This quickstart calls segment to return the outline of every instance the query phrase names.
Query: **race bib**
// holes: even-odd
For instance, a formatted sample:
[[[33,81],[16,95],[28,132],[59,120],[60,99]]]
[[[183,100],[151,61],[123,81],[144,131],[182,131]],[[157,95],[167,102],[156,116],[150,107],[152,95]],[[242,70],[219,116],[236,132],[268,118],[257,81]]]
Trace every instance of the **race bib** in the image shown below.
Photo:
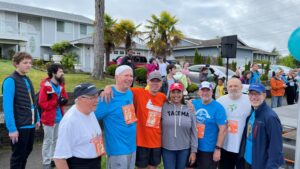
[[[153,111],[154,110],[149,110],[148,113],[148,117],[146,122],[146,126],[149,127],[156,128],[160,128],[161,114],[161,112]]]
[[[93,138],[92,137],[91,143],[94,145],[97,156],[101,156],[106,154],[104,146],[103,139],[101,135],[97,136]]]
[[[135,113],[134,105],[132,104],[124,106],[123,105],[122,109],[124,117],[124,119],[126,123],[127,124],[131,124],[137,121],[137,119]]]
[[[205,124],[199,123],[197,123],[197,131],[198,135],[197,133],[198,138],[200,138],[200,139],[204,137],[205,131]]]
[[[238,131],[238,121],[234,120],[228,120],[228,131],[229,133],[236,134]]]

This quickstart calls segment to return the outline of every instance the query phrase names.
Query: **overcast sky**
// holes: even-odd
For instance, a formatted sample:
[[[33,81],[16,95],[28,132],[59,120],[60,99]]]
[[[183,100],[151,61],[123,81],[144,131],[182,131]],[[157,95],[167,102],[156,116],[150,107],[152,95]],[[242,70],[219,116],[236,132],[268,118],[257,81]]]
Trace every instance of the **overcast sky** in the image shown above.
[[[165,10],[176,16],[179,20],[177,28],[181,30],[186,37],[201,39],[211,39],[219,36],[223,36],[237,34],[240,39],[250,46],[269,51],[276,47],[281,54],[288,54],[287,45],[288,38],[293,30],[300,26],[300,0],[209,0],[120,0],[106,0],[105,5],[105,12],[117,19],[128,19],[132,20],[137,24],[146,24],[146,20],[150,18],[152,14],[158,15],[160,12]],[[94,0],[0,0],[2,1],[21,4],[50,9],[83,15],[93,19],[94,17]]]

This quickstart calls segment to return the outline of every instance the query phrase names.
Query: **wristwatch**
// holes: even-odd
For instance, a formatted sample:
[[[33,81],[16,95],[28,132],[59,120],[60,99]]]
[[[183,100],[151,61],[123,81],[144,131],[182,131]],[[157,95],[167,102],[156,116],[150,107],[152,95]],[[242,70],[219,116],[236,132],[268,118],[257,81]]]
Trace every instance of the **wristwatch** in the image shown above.
[[[221,150],[221,147],[217,145],[215,147],[216,150]]]

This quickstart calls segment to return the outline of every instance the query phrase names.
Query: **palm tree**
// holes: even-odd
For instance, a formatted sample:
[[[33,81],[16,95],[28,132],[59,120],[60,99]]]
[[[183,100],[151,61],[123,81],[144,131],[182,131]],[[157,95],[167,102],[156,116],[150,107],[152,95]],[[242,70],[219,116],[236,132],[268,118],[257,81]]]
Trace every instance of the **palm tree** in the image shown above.
[[[116,24],[115,23],[114,31],[116,34],[116,41],[115,41],[118,46],[124,43],[126,51],[127,51],[132,48],[133,44],[133,38],[138,36],[141,35],[141,32],[137,30],[140,25],[138,25],[136,26],[133,21],[129,20],[120,20],[120,22]]]
[[[112,19],[112,17],[107,14],[105,14],[104,17],[104,42],[106,58],[106,66],[108,66],[110,58],[110,54],[115,47],[115,36],[116,36],[114,31],[114,27],[117,21],[117,20]]]
[[[171,16],[167,11],[162,11],[159,17],[155,15],[151,15],[151,20],[147,20],[147,21],[149,25],[146,25],[146,29],[149,30],[145,33],[148,35],[146,39],[148,39],[147,45],[150,50],[154,56],[161,56],[165,58],[166,56],[171,55],[172,51],[172,48],[180,42],[180,41],[184,36],[181,31],[175,28],[175,26],[178,21],[175,16]]]
[[[104,79],[103,69],[104,63],[104,0],[95,0],[95,27],[94,46],[94,66],[92,74],[92,76],[94,79],[98,79],[100,80]]]

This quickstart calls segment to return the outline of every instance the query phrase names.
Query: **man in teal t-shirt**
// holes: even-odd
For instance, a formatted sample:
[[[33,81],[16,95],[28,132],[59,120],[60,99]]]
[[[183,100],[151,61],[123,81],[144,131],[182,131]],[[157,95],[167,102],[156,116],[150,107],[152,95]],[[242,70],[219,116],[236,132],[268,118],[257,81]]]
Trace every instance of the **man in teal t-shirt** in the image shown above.
[[[212,86],[209,82],[205,81],[200,84],[199,89],[199,94],[202,99],[197,99],[192,101],[195,108],[196,114],[197,125],[198,135],[198,148],[197,163],[201,168],[206,169],[217,169],[217,163],[220,159],[220,151],[223,144],[226,133],[226,129],[227,123],[226,118],[226,114],[225,110],[221,104],[212,99],[212,95],[213,91]]]
[[[126,65],[122,65],[117,68],[115,73],[116,85],[112,87],[113,95],[114,96],[108,104],[104,100],[99,102],[96,109],[95,114],[97,118],[103,121],[104,128],[105,146],[108,157],[107,161],[109,169],[120,168],[128,168],[133,169],[135,167],[136,151],[136,123],[137,119],[135,113],[133,102],[133,94],[129,89],[132,83],[133,79],[133,72],[131,68]]]

